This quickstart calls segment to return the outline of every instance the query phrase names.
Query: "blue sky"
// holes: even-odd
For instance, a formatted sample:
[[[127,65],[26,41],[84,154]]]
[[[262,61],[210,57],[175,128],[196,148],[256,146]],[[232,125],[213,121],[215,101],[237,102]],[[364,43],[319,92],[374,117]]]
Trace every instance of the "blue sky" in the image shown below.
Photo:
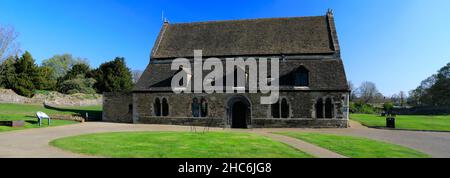
[[[324,15],[328,8],[333,8],[348,79],[358,86],[363,81],[374,81],[382,93],[389,96],[402,90],[408,91],[418,86],[420,82],[450,61],[450,1],[446,0],[277,0],[229,0],[225,1],[201,0],[194,1],[184,0],[45,0],[0,0],[0,24],[13,25],[20,34],[19,41],[23,49],[31,52],[38,63],[56,54],[70,53],[75,56],[87,58],[94,67],[117,56],[125,57],[130,68],[144,70],[148,63],[151,49],[162,24],[161,16],[162,10],[170,22],[183,22],[256,18]]]

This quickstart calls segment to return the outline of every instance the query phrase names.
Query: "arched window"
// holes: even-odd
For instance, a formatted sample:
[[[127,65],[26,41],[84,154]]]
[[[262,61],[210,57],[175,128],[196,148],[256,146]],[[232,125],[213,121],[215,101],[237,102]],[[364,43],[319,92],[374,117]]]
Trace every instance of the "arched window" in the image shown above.
[[[316,118],[324,118],[323,115],[323,101],[322,99],[318,99],[315,105],[316,113]]]
[[[128,106],[128,113],[132,113],[133,111],[133,106],[134,105],[130,104]]]
[[[154,104],[154,108],[153,106],[154,110],[154,115],[157,116],[161,116],[161,103],[159,98],[156,98]]]
[[[289,105],[286,99],[283,98],[281,104],[281,118],[289,118]]]
[[[289,118],[290,112],[289,103],[288,105],[287,99],[283,98],[280,104],[280,101],[279,101],[276,103],[271,105],[271,113],[273,118]]]
[[[279,110],[280,106],[279,101],[275,102],[277,103],[271,105],[271,113],[273,118],[280,118],[280,108]]]
[[[331,99],[329,98],[327,98],[325,104],[325,118],[333,118],[334,105],[333,104]]]
[[[169,114],[169,106],[168,102],[166,98],[163,98],[162,103],[162,116],[168,116]]]
[[[200,104],[198,99],[197,98],[193,98],[193,101],[191,107],[192,105],[192,116],[195,117],[200,117]]]
[[[208,113],[208,104],[206,99],[202,98],[201,103],[201,117],[207,117]]]
[[[294,85],[300,87],[305,87],[309,86],[309,71],[304,67],[302,66],[296,70],[294,77]]]

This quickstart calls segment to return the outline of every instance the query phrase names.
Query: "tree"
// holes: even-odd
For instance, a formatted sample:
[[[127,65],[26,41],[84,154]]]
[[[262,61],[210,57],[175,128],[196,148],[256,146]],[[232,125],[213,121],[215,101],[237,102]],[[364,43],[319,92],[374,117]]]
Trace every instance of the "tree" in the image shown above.
[[[132,72],[132,76],[133,82],[134,84],[138,82],[143,73],[141,70],[133,70]]]
[[[15,71],[15,66],[14,66],[18,59],[17,55],[16,57],[11,56],[2,62],[0,66],[0,87],[8,88],[12,88],[11,87],[15,81],[16,74]]]
[[[69,80],[76,78],[78,75],[82,75],[85,76],[89,74],[91,69],[90,70],[90,66],[88,64],[80,63],[79,64],[75,64],[66,74],[66,75],[58,79],[62,81]]]
[[[80,63],[74,65],[71,70],[70,69],[64,77],[62,77],[58,78],[57,87],[58,85],[58,91],[62,93],[69,94],[80,93],[84,93],[88,94],[95,93],[95,89],[93,87],[96,81],[89,75],[90,73],[90,66],[84,63]]]
[[[436,106],[446,106],[450,107],[450,61],[448,64],[440,69],[436,75],[436,80],[434,84],[429,88],[428,93],[431,97],[431,103],[429,104]]]
[[[357,98],[356,93],[356,88],[355,88],[353,83],[350,81],[348,81],[348,84],[350,92],[350,101],[353,101]]]
[[[129,68],[128,69],[125,63],[125,58],[117,57],[112,61],[101,64],[99,68],[95,70],[91,74],[97,82],[94,86],[99,93],[106,92],[112,92],[131,91],[133,85],[132,80],[132,75]]]
[[[17,56],[20,52],[20,46],[18,42],[16,41],[18,37],[18,34],[13,27],[9,26],[4,26],[0,25],[0,63],[4,61],[6,59],[10,57]]]
[[[43,66],[37,68],[37,75],[35,81],[34,79],[35,88],[39,90],[55,90],[56,88],[57,81],[53,79],[53,69],[48,67]]]
[[[435,74],[421,82],[420,86],[410,92],[410,96],[408,99],[408,103],[414,106],[428,106],[437,107],[441,106],[450,107],[450,63],[443,67]]]
[[[17,94],[28,97],[32,96],[35,89],[35,83],[40,82],[36,79],[38,78],[38,70],[33,58],[32,57],[31,55],[27,50],[14,64],[15,73],[14,78],[11,79],[9,87],[14,90]]]
[[[378,90],[376,86],[373,82],[363,82],[359,88],[358,89],[359,96],[363,101],[363,102],[367,104],[367,103],[371,102],[375,99],[382,97],[383,97],[379,91]]]
[[[87,78],[82,74],[80,74],[72,79],[66,80],[62,83],[59,89],[60,92],[67,94],[83,93],[87,94],[91,94],[95,93],[95,89],[93,87],[96,82],[95,79],[91,78]]]
[[[57,79],[65,76],[69,70],[71,70],[73,66],[80,63],[85,64],[89,66],[87,60],[82,58],[75,58],[70,54],[65,54],[61,55],[56,55],[49,59],[47,59],[42,62],[42,66],[48,67],[52,69],[53,69],[54,73],[52,77],[55,81]]]
[[[400,98],[399,100],[400,96],[399,98],[398,94],[393,94],[390,99],[393,104],[398,105],[399,105],[399,102]]]
[[[392,103],[388,102],[387,102],[383,104],[383,110],[387,113],[391,113],[391,112],[394,107],[394,105]]]
[[[1,86],[14,90],[18,94],[23,96],[30,97],[33,95],[35,89],[42,90],[51,90],[55,88],[56,80],[51,80],[51,76],[53,73],[52,69],[45,67],[38,67],[35,62],[31,54],[27,51],[20,57],[10,57],[4,61],[0,67],[0,72],[2,77],[0,77],[0,82]]]
[[[417,88],[411,91],[410,91],[409,95],[410,95],[409,101],[408,103],[413,106],[420,106],[429,105],[431,102],[432,104],[432,95],[429,94],[429,89],[435,84],[437,79],[437,75],[435,74],[422,81],[421,84]]]

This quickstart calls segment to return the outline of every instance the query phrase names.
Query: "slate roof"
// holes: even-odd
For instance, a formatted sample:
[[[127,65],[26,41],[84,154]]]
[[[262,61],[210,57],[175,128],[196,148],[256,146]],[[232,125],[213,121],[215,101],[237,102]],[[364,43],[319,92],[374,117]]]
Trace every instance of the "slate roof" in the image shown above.
[[[152,53],[152,59],[158,59],[184,57],[192,57],[194,49],[202,49],[204,57],[237,56],[293,54],[325,54],[335,52],[331,35],[329,22],[327,16],[315,16],[313,17],[275,18],[263,19],[239,20],[171,24],[165,23]]]
[[[179,57],[192,57],[194,49],[203,49],[203,57],[216,57],[223,59],[229,56],[252,56],[256,57],[265,56],[307,56],[311,59],[280,61],[280,90],[293,90],[291,74],[302,65],[310,71],[310,83],[309,90],[318,91],[334,90],[341,91],[349,91],[344,67],[340,55],[340,50],[332,14],[329,13],[325,16],[289,18],[281,18],[246,20],[191,23],[181,24],[165,24],[160,33],[151,54],[151,62],[134,88],[134,92],[149,91],[171,92],[171,81],[176,72],[169,69],[171,65],[170,60]],[[204,71],[203,78],[210,72]],[[265,45],[256,45],[261,43]]]
[[[280,90],[293,90],[294,88],[292,82],[294,81],[292,77],[295,71],[301,66],[303,66],[309,70],[310,80],[309,90],[319,91],[326,90],[348,91],[348,87],[346,77],[342,60],[307,60],[303,61],[285,61],[287,62],[280,61]],[[152,64],[149,65],[136,85],[134,89],[136,91],[171,91],[171,85],[172,77],[178,72],[170,70],[171,64]],[[207,74],[211,71],[203,71],[203,79]],[[268,68],[270,71],[270,64]]]

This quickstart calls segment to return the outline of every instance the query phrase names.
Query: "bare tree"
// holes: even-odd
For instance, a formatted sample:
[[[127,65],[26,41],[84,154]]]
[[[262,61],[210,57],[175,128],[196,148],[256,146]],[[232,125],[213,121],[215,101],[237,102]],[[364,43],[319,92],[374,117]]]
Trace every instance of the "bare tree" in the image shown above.
[[[134,70],[133,69],[132,74],[133,83],[137,83],[142,75],[144,73],[140,70]]]
[[[352,101],[357,98],[356,95],[356,88],[355,88],[353,83],[350,81],[348,81],[348,84],[350,92],[350,101]]]
[[[4,26],[0,25],[0,62],[4,61],[7,58],[11,56],[18,55],[20,52],[20,46],[18,42],[16,41],[18,37],[18,34],[12,26]]]
[[[396,105],[399,105],[400,101],[400,98],[398,94],[393,94],[390,99],[391,99],[391,102]]]
[[[381,93],[378,90],[376,86],[373,82],[363,82],[359,88],[358,89],[359,97],[366,103],[372,102],[375,99],[382,97]]]

